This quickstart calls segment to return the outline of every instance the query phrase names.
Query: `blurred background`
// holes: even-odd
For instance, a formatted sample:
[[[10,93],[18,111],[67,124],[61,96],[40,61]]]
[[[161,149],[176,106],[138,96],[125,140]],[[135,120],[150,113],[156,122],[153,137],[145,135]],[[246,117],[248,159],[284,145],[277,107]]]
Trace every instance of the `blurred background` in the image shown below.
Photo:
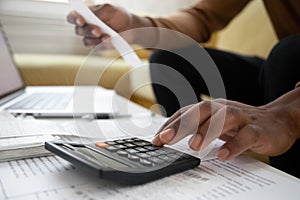
[[[66,22],[66,17],[70,10],[67,0],[0,0],[0,20],[1,20],[14,53],[32,53],[51,54],[55,53],[62,54],[87,54],[91,49],[84,47],[80,37],[75,35],[74,26]],[[165,1],[157,0],[94,0],[96,1],[87,0],[87,4],[110,3],[121,6],[132,12],[143,15],[166,15],[180,8],[187,7],[198,0],[163,0]]]
[[[151,50],[147,49],[140,49],[136,52],[146,66],[140,70],[131,71],[131,66],[124,62],[116,51],[101,53],[101,55],[89,56],[89,63],[86,62],[86,57],[92,49],[91,47],[85,47],[82,42],[82,37],[76,35],[74,29],[74,25],[67,23],[66,16],[71,10],[67,0],[0,0],[0,19],[3,25],[13,52],[14,59],[27,85],[74,85],[79,68],[83,62],[87,68],[86,79],[83,84],[95,84],[90,82],[89,76],[100,70],[103,72],[99,85],[110,89],[115,89],[118,93],[147,108],[152,108],[157,102],[150,83],[141,87],[140,81],[151,83],[148,60]],[[277,41],[273,28],[271,24],[262,0],[251,0],[244,10],[233,20],[229,24],[226,28],[214,34],[208,42],[201,45],[222,49],[238,53],[266,57],[272,47]],[[183,8],[189,7],[199,0],[85,0],[87,4],[98,4],[109,3],[121,6],[130,11],[139,15],[146,16],[164,16]],[[106,63],[110,60],[119,58],[107,68]],[[130,75],[124,77],[130,70]],[[117,83],[120,87],[116,88]]]

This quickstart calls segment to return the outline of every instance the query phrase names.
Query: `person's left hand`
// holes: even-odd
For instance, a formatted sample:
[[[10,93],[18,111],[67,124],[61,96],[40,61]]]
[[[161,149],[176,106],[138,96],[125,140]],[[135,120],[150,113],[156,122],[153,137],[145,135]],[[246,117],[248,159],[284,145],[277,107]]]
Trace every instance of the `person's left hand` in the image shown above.
[[[283,114],[286,113],[286,106],[279,103],[275,103],[265,106],[259,107],[251,106],[238,102],[220,99],[209,101],[205,101],[185,107],[176,112],[164,125],[162,129],[154,138],[152,144],[159,146],[166,144],[173,144],[187,136],[193,134],[189,142],[190,147],[195,150],[200,150],[206,146],[215,139],[219,138],[225,141],[224,145],[220,149],[218,155],[219,159],[224,160],[228,160],[233,158],[248,150],[264,155],[273,156],[281,154],[289,149],[298,137],[294,134],[296,130],[292,130],[289,115]]]

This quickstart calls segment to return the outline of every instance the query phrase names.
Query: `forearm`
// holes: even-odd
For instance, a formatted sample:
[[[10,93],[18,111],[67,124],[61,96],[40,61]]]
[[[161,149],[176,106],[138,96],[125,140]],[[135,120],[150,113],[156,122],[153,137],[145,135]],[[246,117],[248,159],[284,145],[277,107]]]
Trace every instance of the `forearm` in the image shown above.
[[[223,29],[245,6],[250,0],[228,0],[222,3],[220,0],[201,0],[193,6],[189,8],[180,10],[166,17],[141,17],[136,15],[132,15],[132,23],[129,29],[134,31],[134,42],[142,45],[143,46],[149,46],[153,47],[156,43],[161,45],[159,46],[172,47],[169,45],[174,43],[170,40],[170,31],[162,33],[157,31],[154,29],[134,30],[138,28],[155,27],[170,29],[182,33],[197,42],[207,42],[213,32]],[[179,38],[175,35],[175,42]],[[165,41],[171,41],[166,44]]]
[[[129,31],[133,36],[133,43],[138,44],[145,47],[154,47],[157,41],[157,33],[155,29],[154,30],[155,25],[152,20],[151,18],[147,17],[140,16],[133,14],[132,17],[131,21],[131,25],[132,26],[128,27]]]
[[[155,25],[151,19],[147,17],[144,17],[133,14],[132,16],[132,20],[131,27],[129,27],[130,29],[139,28],[154,27]]]
[[[211,33],[222,29],[243,9],[250,0],[227,0],[223,2],[219,0],[201,0],[191,7],[186,9],[183,9],[170,15],[165,17],[161,17],[153,18],[152,19],[155,24],[155,26],[174,30],[183,33],[198,42],[206,42],[210,37]]]

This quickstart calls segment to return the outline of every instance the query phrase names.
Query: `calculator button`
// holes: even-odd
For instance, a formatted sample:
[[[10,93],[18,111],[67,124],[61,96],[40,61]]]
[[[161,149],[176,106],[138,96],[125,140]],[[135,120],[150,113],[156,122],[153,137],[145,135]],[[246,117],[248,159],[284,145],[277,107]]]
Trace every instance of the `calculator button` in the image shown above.
[[[150,158],[151,156],[145,153],[137,153],[136,155],[142,158]]]
[[[137,141],[132,143],[138,146],[145,146],[151,144],[150,142],[141,141]]]
[[[128,154],[128,158],[129,160],[138,161],[140,160],[140,157],[136,156],[137,155]]]
[[[140,152],[134,149],[126,149],[127,152],[131,154],[139,153]]]
[[[134,149],[138,151],[142,153],[149,151],[146,149],[141,147],[137,147],[137,148]]]
[[[102,142],[98,142],[94,144],[96,145],[96,146],[102,149],[107,148],[105,147],[110,146],[106,143]]]
[[[135,147],[137,146],[135,145],[130,143],[127,143],[123,144],[123,145],[130,148]]]
[[[128,152],[124,150],[118,150],[117,152],[117,156],[118,155],[126,157],[128,156]]]
[[[136,140],[130,139],[126,139],[123,141],[130,143],[134,142]]]
[[[125,149],[127,147],[121,144],[118,144],[113,146],[119,149]]]
[[[153,151],[148,151],[150,152],[145,152],[151,156],[157,156],[161,155]]]
[[[152,162],[149,161],[144,159],[140,159],[139,163],[140,161],[140,164],[147,166],[153,166]]]
[[[157,157],[168,162],[174,161],[174,158],[164,155],[159,156]]]
[[[168,152],[162,149],[157,149],[159,150],[153,151],[161,155],[166,154],[168,154]]]
[[[119,150],[119,149],[113,146],[108,146],[104,149],[110,151],[111,152],[115,152]]]
[[[113,141],[106,141],[105,143],[109,145],[115,145],[117,143]]]
[[[149,150],[152,151],[160,149],[162,147],[152,146],[144,146],[144,148]]]
[[[116,140],[115,142],[119,144],[122,144],[127,143],[123,140]]]
[[[152,158],[148,158],[148,160],[153,162],[157,164],[161,164],[165,162],[164,161],[156,157],[150,157]]]

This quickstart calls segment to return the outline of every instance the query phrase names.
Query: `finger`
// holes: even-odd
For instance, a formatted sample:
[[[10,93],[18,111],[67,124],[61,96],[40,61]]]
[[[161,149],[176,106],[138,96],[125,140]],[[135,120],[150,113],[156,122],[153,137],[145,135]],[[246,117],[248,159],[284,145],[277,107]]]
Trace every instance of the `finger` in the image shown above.
[[[79,26],[83,26],[85,23],[85,22],[84,18],[75,11],[71,11],[67,16],[67,21],[72,24],[75,24]]]
[[[198,130],[195,135],[191,138],[191,140],[189,144],[192,149],[198,151],[199,151],[205,147],[209,144],[215,139],[219,137],[224,124],[226,114],[226,110],[227,106],[221,106],[220,109],[213,113],[211,115],[208,119],[201,124],[199,124],[199,126]],[[198,139],[201,138],[201,140]]]
[[[204,148],[212,142],[212,141],[220,136],[226,117],[226,111],[227,106],[225,105],[219,104],[215,104],[214,107],[216,108],[211,108],[212,112],[210,117],[201,124],[199,124],[198,130],[196,134],[192,137],[189,144],[191,148],[197,151],[199,151]],[[198,139],[201,138],[201,140]]]
[[[156,146],[161,146],[168,143],[174,138],[175,134],[174,130],[172,129],[167,129],[162,131],[161,132],[161,133],[154,137],[152,141],[152,144]]]
[[[248,125],[243,128],[233,137],[224,144],[220,149],[218,153],[218,158],[221,160],[229,160],[239,155],[249,149],[253,146],[255,145],[259,138],[259,133],[255,127]]]
[[[170,143],[175,136],[175,134],[174,127],[169,127],[171,124],[176,123],[181,120],[181,116],[191,108],[195,105],[190,105],[185,107],[184,107],[179,110],[171,116],[167,122],[161,127],[156,135],[153,140],[152,143],[155,145],[161,146],[161,145]]]
[[[202,148],[206,147],[210,142],[219,137],[223,134],[230,131],[238,131],[240,127],[242,127],[246,124],[247,120],[247,118],[242,111],[242,110],[234,106],[231,106],[228,105],[224,106],[219,110],[215,113],[206,121],[199,127],[199,134],[202,134],[203,139],[202,143],[197,146],[191,146],[192,149],[199,150]]]
[[[194,105],[189,105],[187,106],[186,106],[180,109],[173,114],[163,125],[157,132],[156,134],[158,134],[166,127],[175,120],[179,117],[190,108]]]
[[[171,123],[175,120],[179,118],[180,116],[190,108],[194,105],[188,105],[190,106],[186,106],[180,109],[171,116],[161,127],[157,132],[155,135],[155,136],[152,141],[153,144],[159,146],[163,145],[164,143],[168,143],[169,139],[170,140],[174,137],[175,133],[170,129],[166,130],[165,128]]]
[[[101,31],[98,27],[91,25],[85,25],[83,26],[76,26],[75,29],[76,34],[81,36],[88,37],[92,37],[96,38],[101,36],[102,32]]]
[[[103,21],[106,22],[110,20],[112,19],[110,18],[112,18],[115,11],[115,9],[112,5],[108,4],[101,4],[103,5],[91,6],[90,8],[95,14],[95,15]]]
[[[224,133],[218,138],[221,140],[225,141],[226,142],[233,138],[235,136],[237,132],[235,131],[229,131]]]
[[[101,38],[84,37],[83,40],[84,45],[87,46],[96,46],[103,41],[102,40]]]
[[[216,112],[222,105],[218,103],[216,103],[209,101],[205,101],[194,105],[185,112],[179,117],[177,118],[164,128],[174,130],[174,137],[168,142],[164,144],[173,144],[177,142],[187,136],[187,135],[194,134],[198,131],[199,124],[201,124],[210,117],[210,116],[212,112]],[[160,141],[163,142],[165,141]]]

